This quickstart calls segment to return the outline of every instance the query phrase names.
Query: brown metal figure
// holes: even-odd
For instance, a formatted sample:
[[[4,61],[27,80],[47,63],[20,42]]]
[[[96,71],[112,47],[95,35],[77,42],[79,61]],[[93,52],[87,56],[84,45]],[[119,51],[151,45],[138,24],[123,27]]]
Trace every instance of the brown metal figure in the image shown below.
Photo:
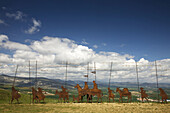
[[[59,100],[63,99],[65,103],[65,100],[66,98],[69,103],[69,97],[68,92],[62,92],[64,91],[58,92],[58,91],[57,89],[55,95],[59,95],[58,101],[59,103]]]
[[[33,104],[35,99],[38,103],[38,101],[37,90],[35,90],[32,86],[32,91],[33,99]]]
[[[42,92],[42,88],[39,87],[38,90],[37,95],[40,103],[41,100],[43,100],[44,103],[45,96]]]
[[[163,102],[164,101],[167,103],[168,96],[167,95],[162,88],[159,88],[160,92],[160,96],[162,97],[162,104]]]
[[[148,103],[148,97],[147,99],[148,95],[147,95],[145,90],[142,90],[145,88],[141,87],[140,89],[141,91],[140,90],[142,101],[143,102],[144,97],[147,101]]]
[[[12,89],[11,96],[12,94],[11,105],[14,99],[16,99],[19,104],[19,102],[18,98],[22,97],[21,96],[18,92],[13,86]]]
[[[119,92],[120,98],[119,99],[119,103],[121,98],[122,103],[123,101],[122,97],[125,96],[129,97],[128,98],[127,102],[128,102],[130,98],[131,101],[130,102],[132,101],[131,94],[132,93],[128,91],[128,88],[124,88],[122,92],[118,87],[116,90],[116,92]]]
[[[75,102],[75,101],[79,102],[79,97],[75,97],[73,94],[73,102]]]
[[[113,100],[114,103],[114,100],[115,95],[113,94],[111,89],[109,88],[108,88],[109,100],[110,103],[110,98],[112,98]]]

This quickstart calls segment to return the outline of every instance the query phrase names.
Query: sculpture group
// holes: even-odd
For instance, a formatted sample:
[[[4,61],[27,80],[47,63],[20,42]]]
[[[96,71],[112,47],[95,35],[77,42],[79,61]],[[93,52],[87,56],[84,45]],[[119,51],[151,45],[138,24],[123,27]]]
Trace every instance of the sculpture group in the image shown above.
[[[103,93],[98,87],[95,81],[93,81],[93,88],[91,89],[90,90],[86,81],[84,84],[84,88],[80,88],[82,87],[78,84],[73,88],[77,88],[78,94],[78,95],[76,98],[73,94],[73,102],[83,102],[83,97],[86,96],[87,96],[87,102],[92,102],[94,96],[97,96],[97,102],[102,102],[102,99]],[[32,87],[32,102],[34,103],[36,99],[36,102],[41,102],[42,99],[44,103],[45,97],[45,96],[42,91],[42,87],[41,89],[39,86],[38,91],[33,88],[35,87]],[[123,90],[122,91],[119,87],[118,89],[117,87],[116,92],[120,93],[119,94],[119,102],[123,102],[123,97],[127,97],[128,98],[127,102],[132,101],[132,93],[127,89],[129,88],[123,88]],[[59,92],[57,89],[55,95],[58,95],[58,102],[62,100],[65,102],[65,101],[69,102],[69,94],[68,89],[67,89],[62,86],[61,87],[62,91]],[[15,98],[19,104],[19,99],[21,96],[17,90],[13,87],[12,86],[12,90],[11,95],[12,95],[11,104]],[[159,88],[161,99],[162,97],[162,104],[165,100],[165,103],[167,103],[168,96],[162,88]],[[148,100],[148,94],[147,96],[146,92],[142,86],[140,89],[140,90],[142,102],[143,102],[145,98],[147,102]],[[114,91],[110,89],[110,86],[108,89],[108,98],[110,103],[110,99],[112,99],[114,103],[115,96]]]

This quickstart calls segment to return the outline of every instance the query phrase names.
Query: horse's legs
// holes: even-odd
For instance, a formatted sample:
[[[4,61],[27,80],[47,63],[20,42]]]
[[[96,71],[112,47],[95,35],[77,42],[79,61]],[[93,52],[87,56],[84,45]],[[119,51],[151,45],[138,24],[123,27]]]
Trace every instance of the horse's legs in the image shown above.
[[[14,99],[13,97],[11,100],[11,105]]]
[[[67,100],[69,104],[69,96],[67,96]]]
[[[99,96],[97,96],[98,98],[97,102],[99,103]]]
[[[17,101],[19,105],[19,101],[17,97],[16,101],[17,99]]]
[[[143,101],[143,96],[142,98],[142,103]]]
[[[128,95],[128,97],[127,104],[128,102],[130,97]]]
[[[147,101],[148,103],[148,100],[146,96],[145,98]]]

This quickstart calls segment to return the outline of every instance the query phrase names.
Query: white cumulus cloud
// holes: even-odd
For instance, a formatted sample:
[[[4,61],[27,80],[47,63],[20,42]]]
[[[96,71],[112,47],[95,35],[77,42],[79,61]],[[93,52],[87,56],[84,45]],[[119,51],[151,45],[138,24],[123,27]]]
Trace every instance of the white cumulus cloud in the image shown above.
[[[39,27],[40,28],[41,27],[41,23],[40,20],[37,20],[33,18],[32,20],[33,24],[28,30],[25,30],[25,33],[29,34],[33,34],[40,31]]]
[[[14,18],[16,20],[23,20],[23,16],[24,17],[27,15],[25,14],[24,13],[20,11],[16,11],[16,13],[6,13],[6,16],[10,18]]]
[[[101,51],[97,53],[92,49],[87,46],[79,45],[74,41],[67,38],[54,37],[44,36],[41,40],[31,41],[29,45],[22,44],[17,42],[10,41],[7,35],[0,35],[0,45],[1,49],[8,49],[12,51],[10,54],[0,53],[0,62],[4,64],[0,66],[0,68],[3,69],[3,73],[10,74],[15,71],[16,64],[19,64],[19,71],[18,75],[25,76],[23,71],[28,72],[28,61],[31,60],[31,65],[32,70],[35,69],[35,61],[38,61],[38,76],[41,77],[64,79],[66,61],[68,61],[68,80],[87,80],[82,76],[87,73],[87,62],[89,62],[89,72],[94,71],[94,63],[97,70],[97,81],[108,81],[110,73],[111,61],[112,63],[112,81],[121,82],[136,82],[136,64],[133,56],[128,54],[121,54],[114,52],[109,52]],[[139,78],[140,83],[143,82],[151,82],[155,83],[155,62],[151,62],[143,58],[142,58],[137,62],[138,66]],[[160,82],[170,82],[170,59],[157,60],[159,83]],[[89,73],[89,80],[94,80],[94,75],[91,73]]]

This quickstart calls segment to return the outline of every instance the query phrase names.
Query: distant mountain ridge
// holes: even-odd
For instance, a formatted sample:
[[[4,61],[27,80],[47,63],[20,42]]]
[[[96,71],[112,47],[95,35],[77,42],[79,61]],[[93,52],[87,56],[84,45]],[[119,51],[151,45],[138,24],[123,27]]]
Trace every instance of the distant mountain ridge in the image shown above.
[[[42,77],[38,77],[37,80],[37,86],[40,87],[48,88],[52,89],[56,89],[56,88],[60,89],[62,85],[65,86],[65,82],[64,80],[56,79],[51,79]],[[16,77],[15,84],[15,86],[20,87],[28,87],[35,86],[36,80],[35,78],[31,77],[29,78],[31,79],[24,77]],[[128,82],[111,82],[110,87],[132,87],[130,88],[134,87],[137,88],[137,84],[136,83]],[[14,80],[14,76],[4,75],[6,74],[1,74],[0,77],[0,84],[5,84],[13,86],[12,85]],[[74,89],[74,87],[76,84],[80,84],[81,87],[85,86],[84,85],[84,81],[74,81],[68,80],[66,83],[66,87],[69,89]],[[140,87],[151,87],[156,88],[156,83],[142,83],[141,82]],[[170,88],[170,83],[159,83],[159,87]],[[103,83],[105,82],[97,82],[99,87],[108,87],[108,83],[107,82]],[[94,83],[90,82],[88,84],[90,88],[92,88]]]

